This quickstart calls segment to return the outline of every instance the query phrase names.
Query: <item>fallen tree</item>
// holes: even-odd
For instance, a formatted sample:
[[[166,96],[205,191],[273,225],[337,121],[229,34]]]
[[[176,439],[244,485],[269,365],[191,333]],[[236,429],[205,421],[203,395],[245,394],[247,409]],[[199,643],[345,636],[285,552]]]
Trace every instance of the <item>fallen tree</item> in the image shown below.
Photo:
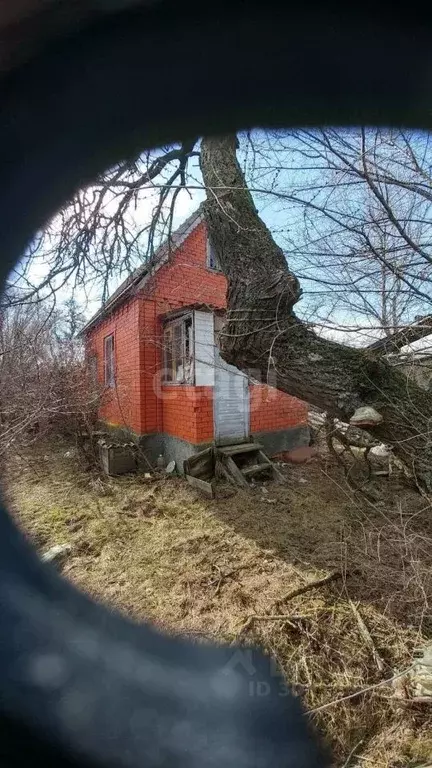
[[[305,400],[336,417],[349,423],[358,408],[371,405],[381,417],[373,428],[375,436],[393,446],[395,453],[408,465],[420,485],[430,491],[432,484],[432,401],[427,393],[386,362],[379,352],[352,348],[317,335],[311,327],[296,316],[293,308],[301,296],[300,283],[290,269],[284,254],[259,216],[236,156],[237,140],[235,134],[217,138],[204,138],[201,144],[201,169],[207,194],[204,210],[210,236],[222,268],[228,279],[228,304],[227,321],[220,338],[221,352],[226,361],[244,370],[259,369],[264,372],[272,371],[272,382],[278,389]]]

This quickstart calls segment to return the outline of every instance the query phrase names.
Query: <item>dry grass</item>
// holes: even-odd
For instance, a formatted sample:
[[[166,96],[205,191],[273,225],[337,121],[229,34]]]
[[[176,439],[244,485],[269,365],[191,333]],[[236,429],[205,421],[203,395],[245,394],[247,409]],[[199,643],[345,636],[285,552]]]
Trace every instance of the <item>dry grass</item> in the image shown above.
[[[431,594],[432,539],[431,510],[424,499],[397,485],[384,486],[383,499],[372,504],[352,495],[338,469],[325,459],[301,468],[287,468],[287,486],[267,485],[265,494],[261,486],[248,493],[221,486],[217,500],[206,501],[181,480],[125,478],[105,484],[74,469],[74,461],[57,452],[32,465],[23,459],[10,470],[9,489],[19,522],[41,549],[55,543],[71,542],[73,549],[63,573],[92,595],[139,619],[150,619],[168,631],[231,642],[258,643],[277,659],[287,678],[304,699],[307,708],[314,709],[384,680],[411,665],[414,648],[432,635]],[[403,678],[395,686],[385,685],[323,710],[315,716],[332,746],[337,766],[395,768],[426,764],[432,753],[430,710],[423,706],[402,706],[394,693],[405,691]],[[337,569],[342,578],[278,605],[281,596]],[[350,600],[356,605],[384,665],[381,672],[361,631]],[[285,615],[285,619],[268,618],[246,622],[255,615],[264,616]]]

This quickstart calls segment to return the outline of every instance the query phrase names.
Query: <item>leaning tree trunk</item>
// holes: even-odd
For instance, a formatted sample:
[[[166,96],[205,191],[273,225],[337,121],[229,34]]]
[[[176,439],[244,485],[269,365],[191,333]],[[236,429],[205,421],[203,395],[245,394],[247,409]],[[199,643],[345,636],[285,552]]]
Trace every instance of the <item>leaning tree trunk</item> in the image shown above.
[[[432,397],[375,353],[351,348],[320,337],[294,314],[293,308],[301,295],[299,282],[289,269],[286,258],[257,212],[236,156],[237,138],[230,136],[203,139],[201,147],[201,167],[207,194],[204,210],[211,240],[228,280],[228,304],[227,321],[220,339],[222,358],[246,372],[261,370],[264,378],[279,389],[306,401],[345,421],[349,421],[358,407],[370,405],[382,415],[383,421],[373,429],[374,435],[394,446],[394,450],[413,471],[419,482],[430,488],[432,475]]]

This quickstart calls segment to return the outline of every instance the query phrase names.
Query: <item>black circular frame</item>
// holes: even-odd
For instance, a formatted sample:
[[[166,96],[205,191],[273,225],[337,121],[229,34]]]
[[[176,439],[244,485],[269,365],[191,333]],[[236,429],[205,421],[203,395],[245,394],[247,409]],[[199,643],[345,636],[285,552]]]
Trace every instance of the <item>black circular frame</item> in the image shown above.
[[[161,2],[115,15],[51,44],[38,56],[4,78],[0,86],[0,249],[3,280],[35,232],[75,190],[109,165],[140,150],[187,137],[251,127],[326,124],[404,124],[427,128],[431,124],[432,76],[430,61],[430,29],[423,16],[417,25],[393,9],[386,15],[308,6],[307,11],[269,3],[259,4],[240,2],[206,7],[202,4]],[[139,626],[92,602],[41,563],[3,509],[0,516],[0,756],[1,766],[27,765],[30,759],[46,766],[139,766],[265,768],[324,766],[325,761],[294,697],[280,694],[280,681],[268,661],[254,650],[199,645],[164,636],[148,626]],[[251,682],[266,683],[269,693],[265,698],[251,695]]]

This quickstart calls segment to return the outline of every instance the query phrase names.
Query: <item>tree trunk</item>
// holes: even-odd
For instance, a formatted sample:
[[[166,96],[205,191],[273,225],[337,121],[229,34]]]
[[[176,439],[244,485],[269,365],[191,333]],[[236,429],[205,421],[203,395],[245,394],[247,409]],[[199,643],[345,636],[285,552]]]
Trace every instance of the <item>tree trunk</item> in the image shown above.
[[[382,423],[372,429],[375,436],[394,445],[394,450],[414,472],[419,481],[430,488],[432,475],[432,399],[429,394],[392,367],[376,353],[366,350],[354,349],[320,337],[294,314],[293,307],[301,296],[299,282],[289,269],[286,258],[257,212],[236,156],[237,138],[233,135],[223,137],[203,139],[201,147],[201,168],[207,191],[207,199],[204,208],[210,237],[228,281],[228,301],[227,321],[220,338],[221,352],[224,359],[247,373],[261,371],[262,379],[281,390],[304,400],[347,422],[359,406],[372,405],[383,417]]]

